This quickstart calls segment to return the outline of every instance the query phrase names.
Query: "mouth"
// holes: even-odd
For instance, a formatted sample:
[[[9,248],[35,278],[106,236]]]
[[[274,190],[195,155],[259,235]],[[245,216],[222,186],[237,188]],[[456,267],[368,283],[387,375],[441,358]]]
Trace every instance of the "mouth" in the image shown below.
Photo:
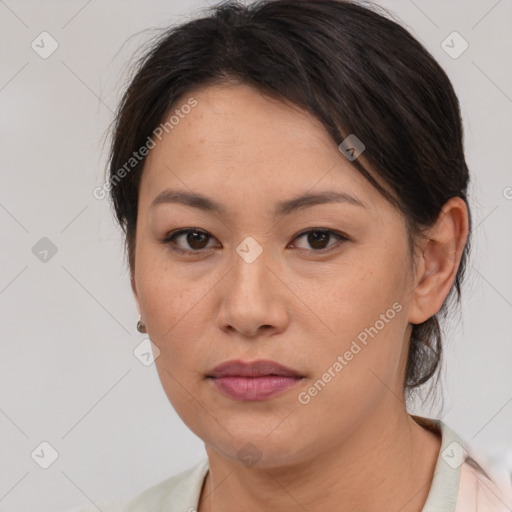
[[[232,399],[244,401],[258,401],[268,399],[294,387],[305,377],[299,373],[274,361],[266,360],[261,360],[250,362],[246,362],[239,360],[231,360],[217,366],[205,376],[211,380],[219,392]]]

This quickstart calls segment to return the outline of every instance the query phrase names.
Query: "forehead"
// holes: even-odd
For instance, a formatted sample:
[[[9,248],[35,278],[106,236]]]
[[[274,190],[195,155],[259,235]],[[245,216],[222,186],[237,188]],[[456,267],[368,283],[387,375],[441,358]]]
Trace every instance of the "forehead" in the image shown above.
[[[310,114],[297,107],[263,95],[255,89],[246,85],[224,85],[201,88],[189,94],[185,94],[175,102],[171,113],[182,108],[192,97],[197,103],[188,114],[184,114],[177,124],[163,136],[169,148],[180,150],[180,158],[210,158],[232,160],[246,157],[268,159],[272,150],[286,150],[286,157],[290,158],[295,153],[323,152],[334,145],[320,121]]]
[[[349,193],[370,195],[370,202],[379,200],[379,194],[350,164],[340,152],[322,124],[317,118],[297,107],[263,95],[248,85],[224,85],[203,88],[185,94],[176,102],[166,118],[175,113],[173,128],[165,132],[147,157],[141,184],[141,201],[148,203],[165,188],[176,186],[197,190],[223,191],[227,200],[229,192],[236,193],[242,202],[246,194],[268,201],[273,196],[294,196],[319,187],[330,188]],[[191,109],[182,107],[191,103],[191,99],[195,101],[195,106]]]

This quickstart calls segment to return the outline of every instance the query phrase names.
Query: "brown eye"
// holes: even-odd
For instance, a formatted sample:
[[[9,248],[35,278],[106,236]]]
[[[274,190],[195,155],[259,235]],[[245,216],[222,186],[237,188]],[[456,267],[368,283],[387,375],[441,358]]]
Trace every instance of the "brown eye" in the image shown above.
[[[208,241],[212,238],[210,234],[202,230],[196,229],[182,229],[173,233],[172,233],[163,240],[162,243],[170,245],[172,250],[182,253],[188,253],[199,252],[207,248]],[[177,240],[182,240],[182,245],[177,244]]]
[[[185,239],[190,246],[194,249],[201,249],[205,248],[205,241],[207,242],[209,240],[209,236],[202,232],[197,231],[193,231],[185,234]]]
[[[330,235],[326,232],[312,231],[307,234],[307,240],[310,245],[315,249],[323,249],[328,245],[326,245],[330,239]]]
[[[304,248],[308,249],[310,248],[315,252],[320,252],[326,250],[330,250],[330,248],[336,246],[345,241],[348,241],[348,238],[340,233],[337,233],[331,230],[323,229],[312,229],[299,234],[296,239],[304,238],[309,246]],[[329,244],[329,243],[334,238],[334,243]],[[302,249],[303,247],[298,247]]]

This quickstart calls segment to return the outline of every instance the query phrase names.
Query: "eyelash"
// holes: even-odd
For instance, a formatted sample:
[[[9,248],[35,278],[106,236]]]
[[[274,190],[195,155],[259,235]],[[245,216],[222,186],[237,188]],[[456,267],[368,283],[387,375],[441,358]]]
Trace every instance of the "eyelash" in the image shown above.
[[[342,233],[323,228],[311,228],[301,232],[295,236],[293,240],[312,233],[319,233],[331,235],[338,239],[338,241],[324,249],[317,250],[297,249],[300,251],[307,251],[322,254],[326,254],[339,247],[343,243],[350,240],[347,236]],[[171,250],[177,253],[189,255],[194,254],[199,254],[206,251],[208,249],[190,250],[182,249],[176,246],[174,243],[175,238],[194,232],[212,236],[207,232],[201,229],[187,228],[186,229],[182,229],[169,233],[164,239],[160,240],[161,243],[169,246]]]

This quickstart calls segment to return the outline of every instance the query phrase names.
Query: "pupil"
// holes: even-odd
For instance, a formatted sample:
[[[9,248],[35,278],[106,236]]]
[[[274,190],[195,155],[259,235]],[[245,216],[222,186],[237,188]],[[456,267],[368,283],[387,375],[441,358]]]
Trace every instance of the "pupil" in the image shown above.
[[[326,238],[328,238],[328,234],[324,232],[311,232],[309,235],[310,239],[310,243],[312,247],[320,248],[324,248],[322,242],[323,239],[324,243]],[[320,244],[318,244],[318,243],[320,239]]]
[[[200,243],[202,238],[206,238],[206,235],[203,233],[197,232],[193,232],[189,233],[188,238],[189,236],[189,242],[190,246],[197,249],[198,248],[202,248],[201,243]],[[197,245],[197,242],[199,242],[199,245]]]

